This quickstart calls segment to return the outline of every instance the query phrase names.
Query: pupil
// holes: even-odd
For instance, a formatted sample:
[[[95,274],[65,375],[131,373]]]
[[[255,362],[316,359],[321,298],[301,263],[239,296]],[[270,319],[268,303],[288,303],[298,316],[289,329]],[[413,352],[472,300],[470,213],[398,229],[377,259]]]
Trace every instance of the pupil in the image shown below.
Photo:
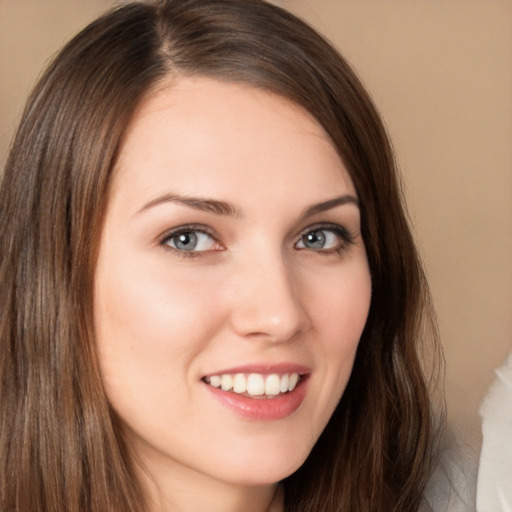
[[[176,247],[179,249],[190,250],[194,249],[197,243],[197,236],[193,233],[189,232],[187,233],[183,233],[178,235],[175,240]]]
[[[306,236],[305,244],[309,247],[316,248],[322,248],[325,244],[325,235],[320,231],[315,231],[308,233]]]

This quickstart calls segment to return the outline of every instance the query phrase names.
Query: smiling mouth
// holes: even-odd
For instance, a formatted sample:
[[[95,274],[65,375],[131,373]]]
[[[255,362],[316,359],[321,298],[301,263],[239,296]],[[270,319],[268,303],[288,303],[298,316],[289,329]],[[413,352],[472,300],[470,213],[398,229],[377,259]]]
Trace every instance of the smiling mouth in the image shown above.
[[[251,398],[275,398],[287,394],[294,390],[303,377],[300,373],[292,373],[276,374],[278,373],[267,374],[249,373],[251,374],[238,373],[236,374],[224,374],[208,376],[202,379],[205,383],[213,387],[221,389],[223,391],[230,392]]]

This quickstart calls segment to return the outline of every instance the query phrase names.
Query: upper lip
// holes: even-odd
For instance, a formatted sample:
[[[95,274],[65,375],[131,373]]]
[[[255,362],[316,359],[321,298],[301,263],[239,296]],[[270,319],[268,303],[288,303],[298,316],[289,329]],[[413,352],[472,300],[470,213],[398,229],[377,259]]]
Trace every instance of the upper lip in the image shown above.
[[[231,374],[238,374],[240,373],[249,374],[253,373],[266,375],[277,374],[296,373],[300,375],[303,375],[311,373],[311,368],[301,364],[284,362],[282,363],[273,364],[267,363],[247,364],[223,369],[209,373],[204,377],[209,377],[214,375]]]

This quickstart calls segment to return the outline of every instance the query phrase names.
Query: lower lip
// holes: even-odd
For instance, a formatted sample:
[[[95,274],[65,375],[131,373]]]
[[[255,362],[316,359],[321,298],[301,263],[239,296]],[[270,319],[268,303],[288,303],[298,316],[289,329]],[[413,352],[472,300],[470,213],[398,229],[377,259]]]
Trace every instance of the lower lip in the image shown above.
[[[225,391],[219,388],[204,384],[217,400],[223,405],[244,417],[253,420],[276,420],[284,418],[290,415],[298,409],[304,400],[308,386],[308,377],[304,376],[293,391],[287,393],[273,398],[250,398],[233,392]]]

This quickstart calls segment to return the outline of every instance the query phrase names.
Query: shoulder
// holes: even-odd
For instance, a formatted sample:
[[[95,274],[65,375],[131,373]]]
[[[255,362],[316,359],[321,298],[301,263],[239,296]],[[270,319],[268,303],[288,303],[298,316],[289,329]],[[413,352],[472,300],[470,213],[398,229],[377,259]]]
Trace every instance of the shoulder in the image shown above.
[[[479,468],[478,483],[478,508],[480,512],[508,511],[512,510],[512,445],[512,353],[510,353],[505,364],[496,371],[496,378],[481,406],[483,442]]]
[[[453,440],[449,445],[442,450],[438,463],[426,486],[420,512],[475,512],[477,471],[478,457],[476,453],[470,446]]]

